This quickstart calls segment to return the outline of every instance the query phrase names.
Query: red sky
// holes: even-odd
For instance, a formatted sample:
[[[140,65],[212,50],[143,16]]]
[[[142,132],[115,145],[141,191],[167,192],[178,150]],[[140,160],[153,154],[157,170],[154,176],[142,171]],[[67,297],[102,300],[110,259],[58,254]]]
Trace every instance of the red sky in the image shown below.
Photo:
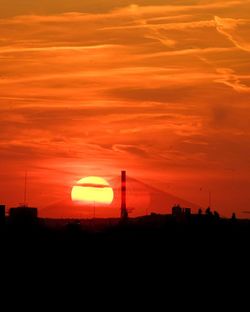
[[[26,168],[29,172],[29,203],[40,208],[60,200],[65,197],[76,180],[89,175],[95,175],[111,178],[118,175],[121,169],[126,168],[129,175],[161,189],[202,205],[207,205],[208,190],[212,191],[213,207],[225,215],[250,209],[250,104],[250,0],[143,0],[139,1],[61,0],[0,0],[0,150],[0,200],[8,205],[16,205],[23,200],[23,181]]]

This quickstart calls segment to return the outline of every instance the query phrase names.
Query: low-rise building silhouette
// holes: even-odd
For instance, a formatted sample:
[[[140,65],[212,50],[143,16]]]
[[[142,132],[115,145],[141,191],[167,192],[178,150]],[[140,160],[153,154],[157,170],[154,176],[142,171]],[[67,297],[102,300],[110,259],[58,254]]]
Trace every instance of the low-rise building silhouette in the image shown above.
[[[4,224],[5,222],[5,205],[0,205],[0,225]]]
[[[33,225],[37,223],[38,217],[38,209],[36,208],[29,207],[23,206],[19,206],[21,207],[10,208],[9,215],[9,220],[11,224],[15,224],[20,225],[24,224],[27,225]]]
[[[172,207],[172,215],[176,217],[187,217],[191,215],[191,208],[183,208],[179,205],[176,205]]]

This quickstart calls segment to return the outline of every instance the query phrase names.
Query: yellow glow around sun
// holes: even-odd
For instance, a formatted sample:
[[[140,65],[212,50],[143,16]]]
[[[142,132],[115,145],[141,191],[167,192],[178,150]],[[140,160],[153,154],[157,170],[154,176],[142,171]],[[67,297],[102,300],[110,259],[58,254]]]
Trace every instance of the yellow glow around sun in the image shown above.
[[[92,176],[81,179],[73,186],[71,194],[72,201],[85,204],[102,205],[108,205],[112,203],[114,195],[113,190],[110,186],[106,180],[100,177],[99,177]]]

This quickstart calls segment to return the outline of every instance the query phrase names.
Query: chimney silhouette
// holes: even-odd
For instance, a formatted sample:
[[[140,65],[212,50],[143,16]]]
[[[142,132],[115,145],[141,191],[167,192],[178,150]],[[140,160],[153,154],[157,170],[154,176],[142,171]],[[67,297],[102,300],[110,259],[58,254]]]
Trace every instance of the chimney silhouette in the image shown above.
[[[121,220],[126,220],[128,218],[128,214],[126,204],[126,171],[122,171],[121,174]]]

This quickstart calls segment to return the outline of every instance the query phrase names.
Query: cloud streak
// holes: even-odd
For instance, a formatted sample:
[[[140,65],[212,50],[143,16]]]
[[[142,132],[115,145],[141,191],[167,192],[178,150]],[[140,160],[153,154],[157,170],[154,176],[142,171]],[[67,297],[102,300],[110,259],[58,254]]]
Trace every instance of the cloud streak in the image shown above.
[[[232,69],[226,68],[218,68],[217,71],[220,75],[221,76],[220,78],[215,80],[217,82],[222,83],[228,86],[233,88],[235,91],[240,92],[250,92],[250,86],[243,84],[240,78]],[[248,77],[240,77],[242,78],[246,78],[249,80],[250,80],[250,76],[246,76]]]
[[[106,44],[107,45],[103,45],[83,46],[61,46],[41,47],[21,47],[23,46],[9,48],[7,47],[0,50],[0,54],[20,53],[29,52],[49,52],[68,51],[78,51],[80,52],[85,50],[100,49],[111,48],[115,48],[118,46],[114,45],[110,45]]]
[[[217,16],[214,17],[214,18],[217,31],[224,36],[231,42],[235,45],[234,46],[244,51],[249,52],[250,52],[250,42],[248,42],[243,39],[236,35],[235,34],[236,31],[239,26],[247,24],[249,29],[250,25],[250,20],[234,19],[225,18],[221,18]]]

